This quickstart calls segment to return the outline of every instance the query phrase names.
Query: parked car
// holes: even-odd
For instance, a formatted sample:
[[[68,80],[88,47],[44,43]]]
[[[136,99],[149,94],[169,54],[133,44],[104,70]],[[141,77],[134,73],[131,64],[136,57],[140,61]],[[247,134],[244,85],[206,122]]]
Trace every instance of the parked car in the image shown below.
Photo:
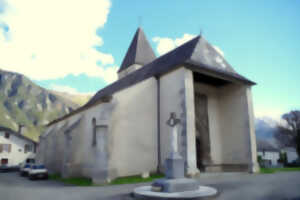
[[[28,172],[28,175],[29,179],[33,180],[36,179],[48,179],[48,171],[43,164],[33,164],[35,165],[31,165],[31,167]]]
[[[24,162],[20,163],[19,166],[20,175],[23,176],[27,175],[28,173],[28,171],[31,166],[31,165],[35,163],[35,159],[33,158],[27,158]]]
[[[21,165],[20,170],[20,175],[23,176],[27,176],[31,167],[31,165],[34,165],[30,163],[26,163],[25,161],[25,163]]]

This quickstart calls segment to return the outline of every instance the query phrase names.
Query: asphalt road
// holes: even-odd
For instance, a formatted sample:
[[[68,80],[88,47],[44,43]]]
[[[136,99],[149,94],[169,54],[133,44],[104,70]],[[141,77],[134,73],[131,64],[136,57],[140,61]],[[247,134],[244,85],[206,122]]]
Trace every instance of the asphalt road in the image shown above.
[[[251,200],[255,199],[260,200],[300,200],[300,172],[284,172],[286,173],[266,174],[265,175],[259,174],[254,175],[248,174],[203,174],[199,180],[199,184],[212,186],[218,189],[220,193],[216,199],[229,200]],[[0,173],[0,200],[98,200],[103,199],[110,200],[115,199],[126,200],[131,199],[128,195],[137,185],[125,185],[98,187],[80,187],[65,185],[59,182],[48,180],[31,181],[26,178],[18,176],[18,173]],[[142,186],[146,184],[138,184]]]

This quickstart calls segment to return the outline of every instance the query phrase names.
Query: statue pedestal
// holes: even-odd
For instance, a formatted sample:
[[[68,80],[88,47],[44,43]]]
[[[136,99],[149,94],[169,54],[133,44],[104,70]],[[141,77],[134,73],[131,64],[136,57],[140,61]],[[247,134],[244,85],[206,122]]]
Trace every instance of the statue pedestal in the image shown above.
[[[175,192],[194,191],[198,189],[199,187],[199,185],[197,181],[192,179],[185,178],[169,179],[164,178],[162,179],[157,179],[152,185],[153,188],[160,188],[160,192],[174,193]]]
[[[213,188],[203,186],[199,186],[198,181],[184,177],[184,160],[178,152],[177,132],[177,128],[176,124],[180,122],[176,117],[175,113],[171,113],[170,119],[166,122],[169,126],[173,127],[172,134],[172,146],[172,150],[169,156],[165,162],[165,178],[161,179],[155,180],[151,186],[147,186],[139,187],[134,190],[134,195],[139,198],[146,199],[175,199],[200,198],[204,197],[213,196],[217,194],[217,190]]]
[[[177,151],[176,153],[171,153],[169,157],[169,158],[166,159],[165,164],[166,172],[165,170],[165,175],[167,179],[173,179],[180,178],[184,178],[184,161]]]
[[[185,178],[184,173],[184,161],[183,159],[178,152],[172,152],[165,162],[166,170],[165,172],[166,178],[155,180],[153,184],[152,185],[153,190],[161,192],[165,192],[169,193],[180,192],[197,190],[199,187],[198,182],[192,179]]]

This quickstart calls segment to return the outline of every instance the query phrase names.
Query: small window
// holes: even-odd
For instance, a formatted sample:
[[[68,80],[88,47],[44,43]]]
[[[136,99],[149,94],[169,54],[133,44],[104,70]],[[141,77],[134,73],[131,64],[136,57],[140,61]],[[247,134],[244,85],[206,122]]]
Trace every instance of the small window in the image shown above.
[[[29,158],[27,160],[26,158],[26,163],[35,163],[35,159]]]
[[[97,145],[96,136],[96,119],[94,118],[92,119],[93,131],[92,146],[96,146]]]
[[[11,144],[2,144],[2,150],[3,152],[7,152],[10,153],[11,151]]]
[[[5,138],[8,139],[9,139],[10,135],[9,133],[5,132]]]
[[[24,149],[24,153],[31,152],[33,151],[32,146],[28,144],[25,144]]]
[[[7,158],[3,158],[2,160],[1,158],[1,165],[7,165],[8,163],[8,159]]]

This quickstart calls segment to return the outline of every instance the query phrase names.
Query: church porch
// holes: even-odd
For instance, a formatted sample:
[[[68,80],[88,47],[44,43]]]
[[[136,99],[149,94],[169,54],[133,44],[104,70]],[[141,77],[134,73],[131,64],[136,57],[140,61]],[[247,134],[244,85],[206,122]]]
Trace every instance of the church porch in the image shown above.
[[[228,80],[195,72],[193,73],[194,93],[195,129],[196,150],[196,160],[197,168],[202,172],[220,172],[229,171],[233,172],[244,171],[252,171],[252,167],[256,161],[255,155],[253,153],[253,137],[254,133],[253,126],[253,116],[251,90],[249,86],[229,80]]]

